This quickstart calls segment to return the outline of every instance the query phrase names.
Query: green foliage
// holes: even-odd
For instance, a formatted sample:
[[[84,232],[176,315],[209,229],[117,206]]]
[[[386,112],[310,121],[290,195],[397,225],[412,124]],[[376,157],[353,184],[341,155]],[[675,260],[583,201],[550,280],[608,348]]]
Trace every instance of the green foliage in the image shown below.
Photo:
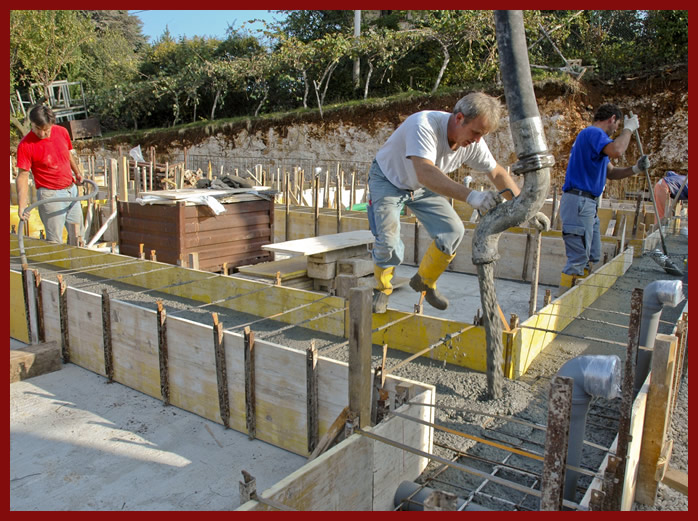
[[[229,26],[225,39],[199,37],[174,39],[167,30],[151,44],[142,34],[140,20],[122,10],[87,11],[10,11],[10,89],[26,88],[32,83],[46,84],[57,79],[83,82],[91,114],[98,114],[104,129],[160,127],[209,119],[230,118],[314,107],[322,114],[325,107],[341,102],[419,92],[471,90],[474,85],[492,84],[498,80],[499,67],[493,10],[361,11],[361,34],[354,38],[354,10],[277,10],[283,21],[269,24],[260,38]],[[530,61],[535,78],[571,79],[568,60],[580,60],[587,77],[607,79],[688,61],[688,15],[686,10],[640,10],[525,10],[524,19]],[[361,61],[359,88],[354,85],[352,68],[355,60]]]
[[[23,71],[21,80],[38,83],[47,88],[50,83],[57,79],[67,67],[81,60],[80,47],[94,38],[94,26],[90,19],[77,11],[49,11],[24,10],[10,12],[10,50],[22,64]]]

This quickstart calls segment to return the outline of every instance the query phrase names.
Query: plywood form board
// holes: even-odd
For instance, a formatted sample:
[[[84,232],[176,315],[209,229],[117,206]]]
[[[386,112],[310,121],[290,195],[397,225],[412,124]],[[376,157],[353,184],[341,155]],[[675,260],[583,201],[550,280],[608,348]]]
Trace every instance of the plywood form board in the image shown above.
[[[415,480],[429,463],[426,459],[360,435],[354,434],[285,478],[262,493],[261,497],[271,499],[296,510],[311,511],[379,511],[392,510],[394,495],[402,480]],[[432,429],[411,421],[392,416],[368,430],[376,434],[427,452],[432,452]],[[421,407],[417,404],[400,406],[399,411],[429,421],[433,420],[433,407]],[[420,390],[414,401],[420,403],[433,404],[435,399],[434,387],[417,384]],[[270,510],[269,506],[256,501],[251,501],[240,506],[237,510]]]
[[[373,510],[382,511],[388,511],[394,509],[394,497],[399,484],[404,480],[413,480],[422,473],[428,463],[428,459],[404,450],[376,441],[374,443]],[[403,418],[395,417],[374,427],[371,432],[407,446],[416,448],[424,452],[433,453],[433,429]],[[434,407],[412,405],[399,407],[399,411],[429,423],[433,423],[434,417]],[[435,405],[435,394],[430,392],[423,392],[410,401],[431,405]]]
[[[98,254],[88,249],[55,244],[48,250],[41,250],[41,260],[67,269],[86,268],[90,266],[90,261],[100,265],[98,276],[106,278],[117,278],[121,282],[159,291],[205,303],[216,302],[217,306],[261,316],[271,316],[293,309],[295,310],[274,318],[282,322],[297,324],[315,316],[345,307],[344,299],[292,288],[279,287],[243,278],[213,274],[157,262],[137,260],[127,256],[112,254]],[[344,334],[344,313],[338,312],[320,319],[304,323],[304,327],[340,336]],[[25,245],[28,241],[43,243],[37,240],[25,239]]]
[[[257,438],[301,455],[307,455],[306,398],[306,353],[268,342],[256,339],[255,348]],[[176,317],[168,317],[167,321],[168,377],[171,404],[222,424],[218,398],[212,327]],[[114,362],[114,380],[161,400],[156,311],[111,299],[112,346]],[[69,320],[71,328],[71,362],[105,376],[101,315],[96,320],[88,314],[100,309],[101,296],[73,288],[67,288]],[[345,363],[321,357],[318,364],[319,377],[318,386],[319,391],[320,435],[324,434],[341,410],[346,406],[348,369]],[[231,415],[230,427],[245,433],[244,342],[242,335],[225,331],[224,337]],[[57,293],[57,283],[47,281],[42,286],[44,298],[44,314],[47,318],[46,340],[61,342],[58,299],[50,296]],[[392,387],[406,380],[390,378],[387,385]]]
[[[302,207],[291,207],[289,214],[289,235],[286,237],[286,209],[276,204],[275,211],[274,243],[290,240],[294,240],[306,238],[314,235],[315,225],[315,218],[312,208]],[[352,211],[343,213],[341,219],[341,232],[368,230],[368,224],[365,212]],[[337,220],[336,211],[328,212],[320,212],[318,219],[318,235],[327,235],[337,232]]]
[[[30,343],[29,337],[29,333],[27,329],[27,320],[23,292],[23,283],[22,274],[10,269],[10,320],[9,324],[10,328],[10,337],[25,343]]]
[[[425,315],[415,315],[374,333],[372,339],[372,343],[380,345],[387,344],[391,348],[411,353],[416,353],[438,342],[442,339],[463,329],[467,330],[446,343],[439,345],[423,356],[431,359],[443,361],[482,372],[486,371],[486,335],[484,327],[476,326],[463,322],[457,322]],[[373,329],[377,329],[389,323],[393,322],[409,314],[389,309],[385,314],[373,314]]]
[[[373,473],[373,441],[357,434],[342,442],[294,472],[278,483],[260,494],[262,498],[267,498],[298,511],[372,511]],[[236,509],[242,511],[271,510],[275,509],[257,501],[249,501]]]
[[[316,293],[290,288],[278,287],[237,277],[228,277],[147,261],[130,260],[122,266],[124,256],[105,254],[98,257],[103,264],[99,275],[109,278],[118,277],[120,281],[148,288],[158,288],[163,292],[207,303],[214,302],[219,306],[263,316],[280,315],[274,319],[287,323],[298,324],[319,315],[328,314],[324,317],[304,323],[303,327],[348,338],[346,300],[332,296],[320,296]],[[467,327],[467,331],[450,340],[448,344],[435,347],[427,356],[479,371],[486,371],[486,342],[484,328],[423,315],[416,315],[374,334],[372,341],[380,345],[386,343],[392,348],[415,353]],[[512,345],[513,378],[519,377],[553,337],[550,333],[521,328],[514,336]],[[573,306],[574,310],[565,309],[565,314],[578,313],[596,298],[612,283],[613,277],[603,276],[600,283],[588,284],[588,288],[580,292],[578,287],[571,291],[576,295],[566,306]],[[562,329],[559,307],[563,303],[554,301],[549,308],[544,308],[529,320],[531,326],[558,331]],[[52,254],[43,256],[43,260],[50,261],[51,255],[57,258],[74,257],[74,260],[60,262],[68,267],[77,262],[83,264],[93,251],[56,244]],[[373,314],[373,329],[377,328],[410,314],[390,310],[385,315]],[[632,247],[621,256],[624,269],[610,263],[599,270],[623,273],[632,262]],[[112,268],[106,263],[107,259],[116,265]],[[506,333],[503,333],[504,346],[507,342]],[[124,276],[134,274],[133,279]]]
[[[103,350],[95,350],[93,345],[102,345],[101,310],[101,296],[67,287],[66,291],[68,314],[69,347],[70,361],[98,374],[105,375]],[[41,284],[45,334],[47,340],[55,340],[61,345],[61,337],[60,313],[58,285],[55,281],[43,280]]]
[[[372,233],[368,230],[357,230],[359,231],[346,232],[338,234],[321,235],[316,237],[309,237],[302,239],[288,241],[262,246],[265,250],[293,255],[304,255],[308,256],[359,246],[370,245],[374,240]]]

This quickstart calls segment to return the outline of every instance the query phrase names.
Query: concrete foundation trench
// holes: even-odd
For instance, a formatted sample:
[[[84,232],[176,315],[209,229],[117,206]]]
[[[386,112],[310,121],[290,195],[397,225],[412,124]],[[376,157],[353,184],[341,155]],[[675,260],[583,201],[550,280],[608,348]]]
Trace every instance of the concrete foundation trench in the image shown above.
[[[109,379],[100,303],[109,295],[114,356],[111,379],[163,401],[162,347],[158,348],[158,310],[166,310],[170,364],[168,407],[179,407],[307,458],[308,462],[267,490],[254,490],[254,468],[247,469],[252,478],[240,482],[240,502],[230,501],[230,508],[301,510],[454,510],[537,510],[544,509],[546,465],[551,464],[551,387],[562,364],[578,356],[615,355],[625,374],[632,292],[656,280],[672,279],[648,255],[618,255],[625,267],[615,275],[602,270],[584,283],[604,288],[591,302],[566,300],[564,295],[530,317],[521,316],[518,328],[549,336],[540,352],[533,350],[523,373],[505,380],[502,399],[486,400],[486,374],[450,360],[436,349],[465,351],[454,341],[461,330],[474,326],[455,323],[446,334],[425,323],[409,327],[415,313],[396,312],[381,322],[373,318],[370,365],[372,421],[377,425],[360,427],[346,415],[347,387],[351,394],[351,320],[346,300],[324,293],[291,289],[301,300],[278,296],[278,308],[269,303],[275,287],[267,283],[215,296],[207,287],[207,280],[229,289],[251,281],[104,253],[96,258],[94,251],[27,240],[30,273],[39,274],[41,338],[30,341],[23,306],[22,273],[15,239],[10,235],[11,335],[26,342],[56,341],[71,362]],[[639,453],[644,410],[629,412],[627,400],[619,395],[611,399],[593,398],[590,402],[576,483],[563,502],[563,509],[653,509],[657,492],[665,487],[637,456],[629,456],[625,473],[637,478],[630,487],[611,489],[605,485],[625,420],[641,426],[632,436],[634,451]],[[657,330],[660,341],[674,340],[667,410],[681,412],[681,389],[687,389],[687,263],[687,237],[671,234],[667,238],[673,261],[685,267],[680,305],[663,307]],[[382,332],[403,324],[402,336],[427,331],[421,347],[433,347],[421,356],[377,340]],[[252,340],[255,347],[256,423],[250,424],[250,390],[240,356]],[[653,441],[665,458],[668,441],[673,440],[674,456],[668,466],[687,471],[687,446],[682,449],[676,432],[669,430]],[[185,329],[200,329],[211,345],[218,324],[224,352],[200,345],[191,336],[186,347],[176,345],[179,319]],[[117,354],[120,335],[129,336],[124,327],[138,328],[129,361]],[[180,349],[208,350],[209,372],[195,373],[204,358],[190,359]],[[309,388],[308,347],[315,347],[316,393]],[[224,411],[219,354],[227,365],[228,409]],[[280,349],[285,357],[266,367],[264,360]],[[463,286],[478,284],[474,275],[461,274]],[[559,330],[552,326],[567,314],[569,319]],[[158,279],[155,273],[178,273],[170,279]],[[68,298],[60,298],[59,274]],[[201,387],[202,378],[208,379],[200,395],[190,386]],[[465,358],[484,348],[482,340]],[[232,343],[240,343],[240,353],[232,354]],[[584,288],[576,287],[566,293],[581,294]],[[144,317],[124,318],[133,310]],[[268,396],[261,388],[273,381]],[[189,368],[176,368],[180,357]],[[651,394],[648,380],[643,387],[645,395]],[[319,403],[309,407],[311,393]],[[547,326],[539,321],[547,313]]]

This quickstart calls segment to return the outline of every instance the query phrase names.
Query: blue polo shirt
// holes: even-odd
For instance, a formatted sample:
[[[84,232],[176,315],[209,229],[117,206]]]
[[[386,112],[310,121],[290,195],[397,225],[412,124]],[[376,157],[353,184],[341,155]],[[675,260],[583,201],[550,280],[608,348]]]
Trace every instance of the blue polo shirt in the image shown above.
[[[597,197],[601,195],[606,183],[607,167],[610,160],[602,151],[604,147],[613,141],[603,130],[595,126],[589,126],[579,133],[572,147],[566,173],[565,182],[562,189],[564,192],[570,189],[578,189],[592,194]]]

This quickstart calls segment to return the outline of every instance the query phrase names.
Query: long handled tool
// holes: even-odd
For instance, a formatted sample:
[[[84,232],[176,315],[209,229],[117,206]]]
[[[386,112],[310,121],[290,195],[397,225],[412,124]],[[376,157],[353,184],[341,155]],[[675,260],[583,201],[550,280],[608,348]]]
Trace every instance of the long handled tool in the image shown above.
[[[655,259],[665,270],[669,274],[678,276],[682,276],[683,272],[668,258],[668,253],[662,228],[662,223],[658,220],[658,227],[663,251],[664,255],[662,259]],[[646,179],[648,184],[648,189],[653,206],[656,217],[659,215],[654,194],[653,188],[648,170],[645,170]],[[644,155],[642,144],[637,129],[634,129],[634,135],[639,150],[640,156]],[[632,117],[634,113],[630,112],[630,117]]]

